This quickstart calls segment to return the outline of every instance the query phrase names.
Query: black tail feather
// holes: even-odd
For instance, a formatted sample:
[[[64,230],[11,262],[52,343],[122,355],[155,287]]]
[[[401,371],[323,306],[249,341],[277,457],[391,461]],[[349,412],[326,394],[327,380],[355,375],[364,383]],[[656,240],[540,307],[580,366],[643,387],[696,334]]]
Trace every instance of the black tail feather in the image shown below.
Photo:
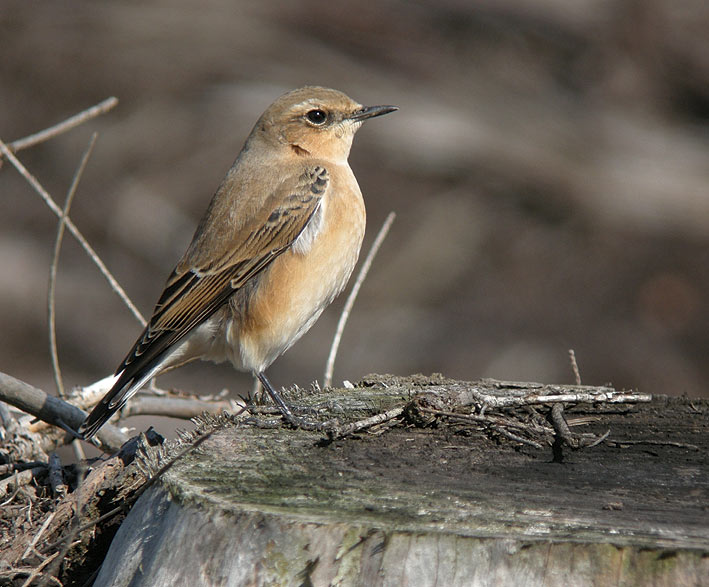
[[[79,433],[85,440],[89,440],[115,413],[119,411],[143,384],[147,378],[141,377],[126,377],[125,371],[118,379],[111,388],[94,408],[79,428]],[[152,372],[148,375],[152,376]]]
[[[98,430],[124,405],[122,403],[109,408],[111,401],[126,385],[121,383],[121,387],[117,390],[115,385],[97,405],[93,409],[81,425],[79,429],[79,433],[86,441],[95,435]]]

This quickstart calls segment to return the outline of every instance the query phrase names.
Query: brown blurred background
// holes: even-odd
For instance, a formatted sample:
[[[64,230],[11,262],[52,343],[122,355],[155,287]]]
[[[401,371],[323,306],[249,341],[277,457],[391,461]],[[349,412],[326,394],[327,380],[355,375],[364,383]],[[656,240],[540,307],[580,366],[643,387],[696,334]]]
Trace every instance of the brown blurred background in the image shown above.
[[[368,203],[369,223],[365,251],[389,210],[399,214],[363,288],[345,334],[335,372],[336,384],[376,371],[402,374],[438,371],[459,379],[494,378],[573,382],[566,349],[575,349],[584,382],[670,394],[707,395],[709,330],[709,5],[704,1],[595,0],[381,1],[365,3],[310,1],[33,2],[4,0],[0,6],[0,137],[9,142],[53,124],[109,96],[121,99],[113,112],[19,156],[60,204],[92,131],[101,133],[72,209],[72,217],[143,312],[148,315],[172,267],[188,243],[201,214],[259,114],[283,91],[309,83],[336,87],[365,104],[398,104],[400,112],[366,125],[357,136],[350,161]],[[0,369],[50,391],[53,387],[47,339],[45,300],[56,219],[10,165],[0,168]],[[68,234],[59,267],[57,302],[59,351],[67,386],[86,384],[112,372],[141,329]],[[278,386],[320,379],[342,301],[341,297],[306,337],[269,370]],[[203,363],[170,374],[159,383],[208,393],[251,388],[250,376]]]

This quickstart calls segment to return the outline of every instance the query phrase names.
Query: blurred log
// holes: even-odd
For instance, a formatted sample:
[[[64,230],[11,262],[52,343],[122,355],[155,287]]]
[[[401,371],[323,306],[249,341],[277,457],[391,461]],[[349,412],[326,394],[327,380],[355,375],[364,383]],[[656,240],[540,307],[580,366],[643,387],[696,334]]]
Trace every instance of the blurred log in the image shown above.
[[[569,427],[612,434],[595,447],[566,453],[561,464],[547,443],[541,448],[477,433],[482,424],[441,419],[429,421],[427,427],[413,426],[411,418],[366,434],[333,440],[315,432],[239,424],[219,428],[201,446],[180,460],[137,502],[118,532],[95,584],[100,585],[491,585],[699,584],[709,576],[709,514],[705,506],[709,497],[709,401],[657,397],[643,404],[579,404],[565,412]],[[341,418],[359,418],[405,405],[404,414],[427,391],[478,389],[475,385],[437,379],[380,377],[369,381],[370,387],[315,394],[296,400]],[[506,418],[510,408],[502,408],[495,417]],[[539,394],[542,386],[530,384],[530,392]],[[521,385],[502,384],[520,393]]]

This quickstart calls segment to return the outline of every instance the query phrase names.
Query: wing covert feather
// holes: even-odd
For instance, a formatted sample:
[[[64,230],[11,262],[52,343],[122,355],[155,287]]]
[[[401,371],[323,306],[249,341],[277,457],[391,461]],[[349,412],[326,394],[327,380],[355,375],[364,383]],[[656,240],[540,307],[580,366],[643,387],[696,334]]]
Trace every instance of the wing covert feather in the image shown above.
[[[135,377],[146,368],[150,368],[168,349],[214,313],[240,288],[292,245],[316,214],[329,183],[328,171],[322,166],[313,166],[300,175],[282,183],[255,215],[244,224],[244,228],[221,242],[229,243],[226,250],[205,252],[200,241],[200,234],[211,230],[209,225],[201,225],[190,247],[169,278],[148,325],[117,371],[126,381]],[[190,264],[190,258],[202,261],[202,264]]]

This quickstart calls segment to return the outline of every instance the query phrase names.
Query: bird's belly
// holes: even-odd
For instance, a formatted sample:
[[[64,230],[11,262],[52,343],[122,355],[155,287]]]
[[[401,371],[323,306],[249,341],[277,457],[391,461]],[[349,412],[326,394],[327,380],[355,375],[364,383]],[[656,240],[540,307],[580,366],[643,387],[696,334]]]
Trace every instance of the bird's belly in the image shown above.
[[[234,308],[225,333],[226,350],[229,359],[237,369],[259,372],[265,369],[303,335],[314,323],[323,311],[344,288],[357,261],[364,233],[365,219],[364,206],[360,196],[353,207],[351,201],[346,214],[337,207],[340,202],[329,202],[321,229],[306,251],[295,247],[280,255],[261,276],[256,287],[243,308]]]

